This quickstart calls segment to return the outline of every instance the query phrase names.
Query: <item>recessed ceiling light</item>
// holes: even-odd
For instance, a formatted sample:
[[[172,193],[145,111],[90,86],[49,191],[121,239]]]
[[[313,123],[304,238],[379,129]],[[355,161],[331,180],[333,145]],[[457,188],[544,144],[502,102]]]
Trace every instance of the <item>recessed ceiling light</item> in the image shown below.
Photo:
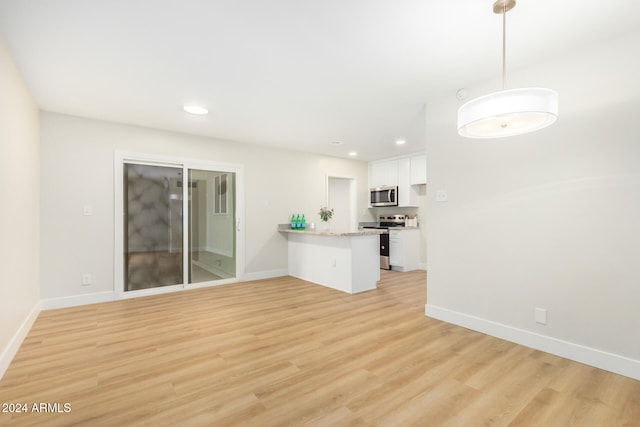
[[[403,145],[407,142],[406,141],[402,139],[398,139],[397,141],[396,139],[396,144],[399,145]]]
[[[356,156],[357,154],[357,152],[353,151],[351,151],[347,154],[350,156]]]
[[[338,141],[333,141],[329,143],[332,145],[337,146],[338,146],[342,144],[344,142]]]
[[[204,115],[208,114],[208,110],[205,108],[200,106],[192,105],[186,105],[183,107],[184,111],[185,111],[191,114],[200,115]]]

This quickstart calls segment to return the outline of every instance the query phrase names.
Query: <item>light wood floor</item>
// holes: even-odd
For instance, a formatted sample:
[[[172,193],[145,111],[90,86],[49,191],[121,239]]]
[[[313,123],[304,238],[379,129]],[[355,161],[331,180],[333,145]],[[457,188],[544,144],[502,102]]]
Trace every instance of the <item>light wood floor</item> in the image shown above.
[[[384,272],[378,290],[352,296],[288,277],[42,312],[0,383],[0,403],[51,403],[70,404],[71,413],[0,414],[0,425],[173,426],[284,426],[288,425],[345,426],[401,425],[406,426],[640,426],[640,382],[424,317],[425,272],[402,273]]]

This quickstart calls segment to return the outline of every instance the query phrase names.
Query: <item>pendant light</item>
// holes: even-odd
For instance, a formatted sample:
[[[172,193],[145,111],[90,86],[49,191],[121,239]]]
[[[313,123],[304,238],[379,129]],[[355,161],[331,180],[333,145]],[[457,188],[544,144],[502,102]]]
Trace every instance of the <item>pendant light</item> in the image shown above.
[[[503,15],[503,52],[502,91],[495,92],[472,100],[459,107],[457,124],[458,132],[461,136],[472,138],[497,138],[517,135],[535,131],[551,125],[556,121],[558,114],[558,94],[554,90],[543,88],[523,88],[506,90],[506,13],[515,6],[515,0],[497,0],[492,7],[494,13]]]

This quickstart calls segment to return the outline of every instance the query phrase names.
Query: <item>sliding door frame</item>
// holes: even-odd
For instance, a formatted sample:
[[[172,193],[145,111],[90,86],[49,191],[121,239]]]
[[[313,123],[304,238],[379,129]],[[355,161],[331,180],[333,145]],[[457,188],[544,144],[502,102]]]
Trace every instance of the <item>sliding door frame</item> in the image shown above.
[[[114,155],[114,293],[118,299],[157,294],[182,290],[240,282],[244,276],[245,256],[245,241],[244,232],[245,228],[244,181],[244,165],[210,161],[115,150]],[[198,283],[189,283],[189,247],[191,236],[189,230],[189,185],[183,185],[183,226],[183,283],[179,284],[132,291],[125,291],[124,274],[124,228],[125,224],[124,217],[127,213],[124,210],[124,167],[125,163],[182,168],[183,183],[189,179],[188,170],[193,169],[206,170],[235,173],[235,254],[236,274],[234,278]]]

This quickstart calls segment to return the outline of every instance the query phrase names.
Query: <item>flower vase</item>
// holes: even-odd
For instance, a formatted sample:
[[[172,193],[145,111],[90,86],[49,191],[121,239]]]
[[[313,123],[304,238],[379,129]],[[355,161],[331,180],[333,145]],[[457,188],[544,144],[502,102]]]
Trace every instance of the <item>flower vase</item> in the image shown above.
[[[321,228],[323,232],[329,232],[330,228],[330,225],[328,221],[322,221],[322,228]]]

